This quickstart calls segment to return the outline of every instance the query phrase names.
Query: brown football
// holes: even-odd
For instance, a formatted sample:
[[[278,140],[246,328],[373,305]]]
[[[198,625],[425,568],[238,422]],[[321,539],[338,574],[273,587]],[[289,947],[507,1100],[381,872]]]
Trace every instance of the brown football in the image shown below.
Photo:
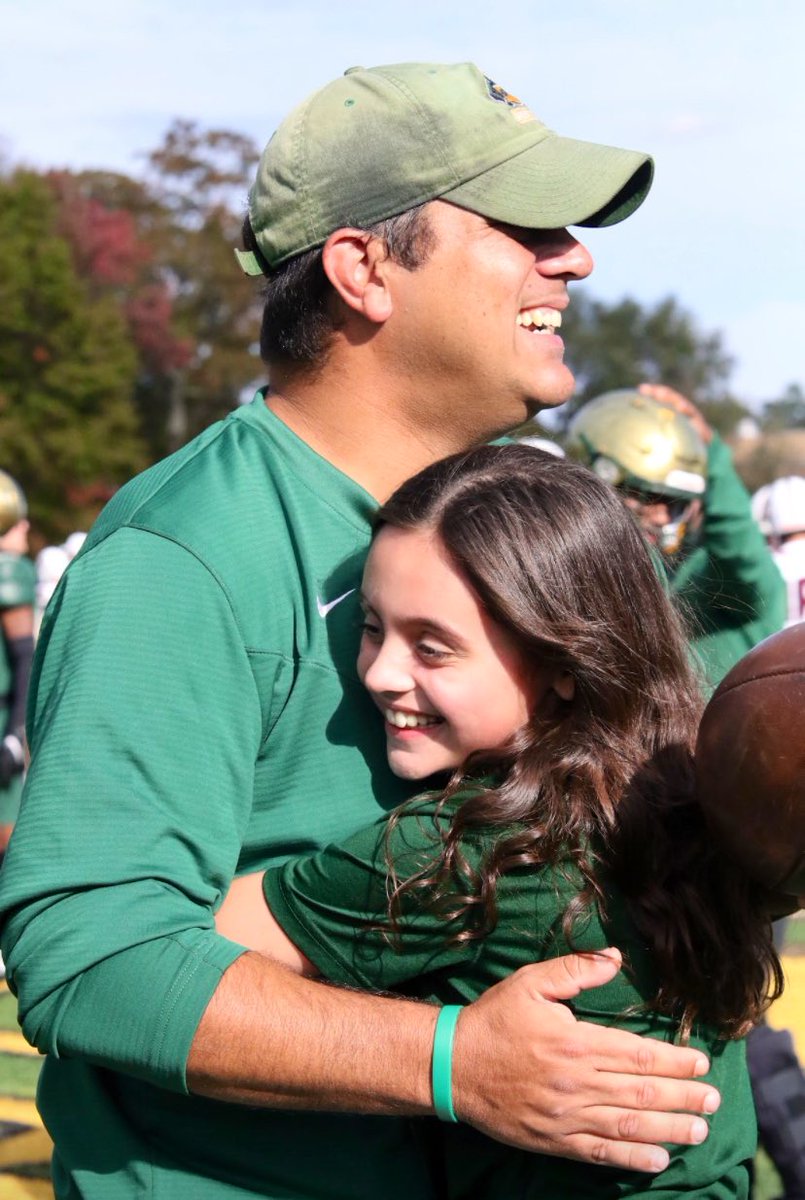
[[[710,825],[726,851],[755,879],[776,892],[792,896],[805,896],[805,623],[792,626],[765,640],[738,662],[717,687],[703,714],[696,749],[696,769],[699,798]]]

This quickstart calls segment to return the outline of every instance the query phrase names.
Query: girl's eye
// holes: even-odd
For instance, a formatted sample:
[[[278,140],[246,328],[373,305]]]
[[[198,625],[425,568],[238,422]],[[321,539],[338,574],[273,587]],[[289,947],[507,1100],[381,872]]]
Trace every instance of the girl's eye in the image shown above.
[[[425,661],[433,663],[442,661],[449,656],[449,652],[444,649],[425,642],[420,642],[417,646],[417,650],[419,654]]]
[[[379,625],[375,622],[367,618],[359,624],[363,636],[371,641],[378,641],[381,637],[381,630]]]

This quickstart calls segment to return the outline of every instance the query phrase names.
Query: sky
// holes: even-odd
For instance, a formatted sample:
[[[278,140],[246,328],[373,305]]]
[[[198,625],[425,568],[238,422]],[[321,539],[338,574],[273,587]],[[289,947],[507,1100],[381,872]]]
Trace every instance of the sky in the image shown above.
[[[262,147],[290,107],[350,66],[409,61],[471,61],[529,105],[544,122],[561,134],[649,151],[656,159],[656,182],[644,207],[621,226],[583,233],[597,262],[587,292],[610,303],[628,295],[647,305],[673,294],[705,333],[720,330],[736,364],[730,382],[733,393],[753,406],[780,395],[791,382],[805,385],[805,124],[802,48],[805,44],[805,7],[800,0],[583,0],[559,5],[536,0],[506,10],[488,0],[407,0],[400,4],[320,0],[217,0],[0,0],[0,164],[38,167],[103,168],[138,174],[176,116],[247,134]]]

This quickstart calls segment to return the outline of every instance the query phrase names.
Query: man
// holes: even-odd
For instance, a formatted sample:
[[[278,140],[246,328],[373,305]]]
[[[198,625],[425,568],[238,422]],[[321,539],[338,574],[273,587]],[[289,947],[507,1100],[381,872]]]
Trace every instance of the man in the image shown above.
[[[668,386],[644,384],[638,391],[620,390],[602,395],[583,407],[572,421],[568,441],[573,452],[621,491],[625,502],[634,512],[649,542],[660,551],[674,593],[680,597],[691,626],[691,639],[712,688],[759,641],[780,629],[784,616],[784,593],[780,578],[752,514],[749,495],[735,471],[730,452],[691,401]]]
[[[28,554],[28,534],[27,503],[21,488],[6,471],[0,471],[0,626],[3,632],[0,647],[0,725],[2,729],[0,744],[0,863],[7,847],[19,807],[25,758],[24,745],[24,725],[28,685],[33,654],[35,571]]]
[[[167,1197],[427,1197],[431,1191],[407,1124],[387,1116],[433,1112],[429,1073],[436,1011],[417,1003],[343,991],[290,976],[273,963],[214,935],[211,916],[233,877],[344,835],[403,797],[385,765],[379,717],[355,678],[359,579],[376,504],[412,472],[438,457],[522,423],[540,404],[561,404],[573,386],[557,333],[570,281],[590,273],[590,255],[563,227],[569,222],[612,223],[638,207],[650,185],[651,165],[646,156],[557,138],[518,101],[471,66],[407,65],[349,72],[295,109],[268,143],[252,190],[244,267],[267,275],[262,345],[272,390],[124,488],[104,512],[61,585],[45,622],[33,701],[30,785],[2,884],[6,948],[25,1033],[47,1053],[39,1102],[56,1145],[54,1171],[59,1195],[113,1198],[148,1192]],[[691,1077],[707,1068],[700,1054],[574,1023],[560,999],[612,976],[614,959],[528,967],[463,1011],[456,1035],[452,1088],[457,1115],[504,1140],[535,1149],[657,1171],[668,1161],[659,1143],[700,1141],[707,1127],[690,1113],[712,1111],[719,1097]],[[305,1116],[266,1108],[340,1110]]]
[[[752,497],[752,512],[769,542],[773,558],[785,582],[787,591],[787,613],[786,626],[796,624],[805,619],[805,478],[798,476],[785,476],[760,488]]]

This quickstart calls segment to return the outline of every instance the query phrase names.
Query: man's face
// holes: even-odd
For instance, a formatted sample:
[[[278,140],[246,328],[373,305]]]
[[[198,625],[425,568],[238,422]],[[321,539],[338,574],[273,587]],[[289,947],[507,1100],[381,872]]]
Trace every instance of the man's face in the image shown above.
[[[700,500],[671,499],[662,495],[623,490],[621,494],[624,503],[636,519],[647,541],[665,554],[676,554],[680,549],[686,533],[695,526],[700,510]]]
[[[29,549],[28,536],[30,526],[27,519],[23,519],[11,527],[0,539],[0,550],[7,553],[21,555],[26,555]]]
[[[587,277],[593,266],[589,252],[565,230],[531,231],[493,224],[482,217],[438,200],[428,207],[435,245],[427,261],[415,271],[394,268],[394,308],[384,330],[384,347],[390,358],[390,368],[398,378],[410,377],[408,420],[422,431],[430,425],[455,439],[456,447],[484,440],[525,420],[539,408],[561,404],[572,394],[574,378],[563,360],[564,345],[558,330],[568,301],[567,282]]]

